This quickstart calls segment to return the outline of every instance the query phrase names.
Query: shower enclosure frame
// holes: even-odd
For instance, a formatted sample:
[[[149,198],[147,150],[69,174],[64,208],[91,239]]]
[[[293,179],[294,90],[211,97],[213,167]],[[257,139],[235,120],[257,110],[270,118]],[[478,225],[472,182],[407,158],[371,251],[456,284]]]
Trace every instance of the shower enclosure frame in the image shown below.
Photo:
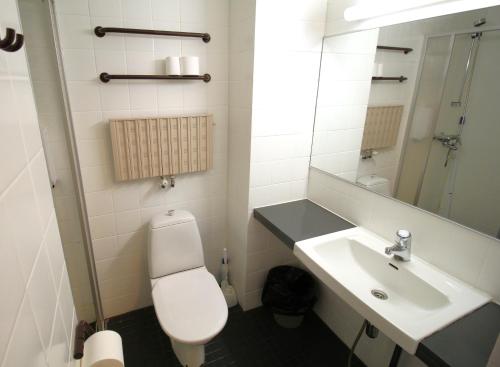
[[[453,49],[455,42],[456,36],[468,34],[482,33],[496,31],[500,31],[500,27],[496,26],[488,26],[490,27],[472,28],[459,31],[437,33],[430,35],[426,35],[423,42],[422,51],[426,51],[430,39],[441,37],[450,37],[449,46],[450,53],[447,58],[445,70],[445,81],[447,81]],[[402,152],[406,152],[411,128],[414,118],[418,93],[421,85],[421,78],[426,54],[422,53],[420,57],[416,83],[413,92],[411,105],[408,117],[408,123],[402,146]],[[422,172],[419,176],[419,180],[416,193],[415,198],[411,205],[417,206],[419,200],[428,163],[430,154],[430,148],[426,155],[424,168]],[[399,161],[398,165],[397,176],[395,182],[395,188],[399,187],[400,180],[403,166],[405,161],[403,156]],[[441,87],[439,106],[441,106],[443,102],[445,82]],[[436,119],[432,124],[432,130],[434,132],[438,121]],[[443,217],[442,216],[436,213],[437,216]]]
[[[80,222],[82,230],[83,243],[91,290],[96,316],[96,330],[105,330],[106,326],[97,276],[94,253],[92,246],[91,235],[84,192],[82,175],[79,161],[74,124],[72,117],[67,86],[62,59],[62,55],[55,9],[52,1],[48,1],[48,5],[50,16],[50,20],[53,33],[52,36],[54,41],[58,72],[60,79],[60,85],[62,93],[66,120],[65,129],[66,137],[70,152],[71,168],[72,175],[75,183],[76,198]]]

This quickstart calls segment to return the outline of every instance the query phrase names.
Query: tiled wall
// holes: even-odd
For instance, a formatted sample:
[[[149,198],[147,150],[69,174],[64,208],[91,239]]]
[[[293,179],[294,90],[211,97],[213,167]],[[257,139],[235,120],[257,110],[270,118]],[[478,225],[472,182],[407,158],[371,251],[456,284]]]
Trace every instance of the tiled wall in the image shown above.
[[[236,289],[242,304],[245,300],[246,258],[249,187],[252,102],[255,18],[255,0],[230,0],[230,27],[231,31],[229,37],[229,112],[228,145],[228,197],[227,202],[228,224],[228,247],[230,262],[230,280]]]
[[[71,345],[76,319],[69,280],[51,194],[46,164],[42,147],[37,116],[24,48],[14,53],[0,52],[0,253],[0,366],[5,367],[21,366],[56,367],[69,365]],[[5,0],[1,2],[0,28],[11,27],[22,33],[16,1]]]
[[[76,134],[99,282],[106,318],[151,304],[146,258],[146,235],[147,223],[154,214],[173,208],[182,208],[192,211],[198,221],[205,251],[205,262],[211,272],[218,274],[222,250],[226,243],[227,140],[228,118],[228,0],[108,0],[85,0],[73,1],[59,0],[55,3],[62,46],[64,68]],[[160,178],[118,183],[114,181],[110,140],[107,121],[111,118],[176,115],[213,112],[216,125],[214,135],[215,143],[214,169],[208,172],[178,176],[174,189],[160,190]],[[160,74],[164,72],[164,57],[175,55],[191,55],[200,57],[201,71],[213,75],[210,83],[195,81],[113,81],[105,85],[96,79],[99,73]],[[93,34],[93,28],[98,25],[203,32],[209,32],[213,38],[207,45],[199,39],[141,36],[127,36],[112,34],[100,39]]]
[[[250,169],[247,246],[247,262],[245,296],[244,304],[247,309],[260,305],[260,297],[265,278],[269,269],[275,266],[296,261],[291,252],[275,241],[252,217],[253,208],[304,198],[306,194],[308,169],[314,119],[314,113],[326,9],[326,0],[300,1],[257,1],[255,28],[255,44],[253,90]]]
[[[325,38],[323,48],[323,55],[321,63],[321,73],[319,85],[314,131],[314,138],[312,150],[311,165],[354,182],[356,180],[366,113],[369,97],[372,73],[379,30],[375,29],[334,37]]]
[[[66,140],[65,129],[66,119],[61,89],[49,10],[48,3],[35,0],[19,0],[21,22],[23,23],[27,55],[30,61],[29,67],[35,98],[40,128],[45,137],[45,141],[47,150],[46,155],[51,162],[56,183],[53,192],[57,220],[62,240],[65,258],[68,264],[68,271],[78,318],[90,321],[95,321],[95,313],[88,272],[85,254],[82,236],[82,232],[76,199],[75,186],[72,175],[70,157]]]

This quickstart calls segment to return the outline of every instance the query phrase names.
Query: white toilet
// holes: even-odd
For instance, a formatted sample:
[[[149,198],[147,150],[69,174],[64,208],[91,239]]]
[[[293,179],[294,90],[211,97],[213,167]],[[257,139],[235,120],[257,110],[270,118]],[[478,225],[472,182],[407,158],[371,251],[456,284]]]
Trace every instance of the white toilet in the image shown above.
[[[191,213],[181,210],[177,210],[157,215],[151,220],[149,229],[148,252],[149,271],[152,287],[152,294],[156,315],[164,332],[170,337],[175,354],[183,366],[198,367],[204,363],[205,356],[204,345],[219,333],[225,325],[228,315],[228,308],[224,297],[215,278],[204,266],[203,248],[196,221]]]
[[[373,175],[368,175],[359,177],[356,182],[362,186],[372,191],[380,193],[386,195],[391,195],[389,185],[389,181],[387,178],[372,174]]]

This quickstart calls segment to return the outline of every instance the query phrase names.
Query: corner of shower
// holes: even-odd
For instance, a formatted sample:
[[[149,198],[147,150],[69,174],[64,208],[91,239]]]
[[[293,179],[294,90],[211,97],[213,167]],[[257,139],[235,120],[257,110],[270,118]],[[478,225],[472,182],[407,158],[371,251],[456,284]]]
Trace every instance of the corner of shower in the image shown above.
[[[62,58],[57,29],[57,21],[53,1],[31,3],[19,1],[18,4],[21,21],[31,22],[33,16],[45,17],[46,22],[23,27],[26,41],[26,51],[30,72],[30,80],[33,87],[42,136],[42,141],[48,167],[57,219],[60,230],[64,255],[78,319],[91,323],[95,321],[96,329],[101,330],[106,329],[98,282],[85,200],[82,177],[78,156],[75,132],[69,102],[62,62]],[[54,89],[52,98],[39,97],[46,94],[44,81],[51,83]],[[35,39],[42,32],[49,45],[37,45],[35,41],[30,44],[30,39]],[[63,153],[67,150],[69,158],[54,154],[57,146],[64,146]],[[37,58],[42,52],[47,61],[34,68]],[[64,159],[65,164],[58,164],[60,159]]]

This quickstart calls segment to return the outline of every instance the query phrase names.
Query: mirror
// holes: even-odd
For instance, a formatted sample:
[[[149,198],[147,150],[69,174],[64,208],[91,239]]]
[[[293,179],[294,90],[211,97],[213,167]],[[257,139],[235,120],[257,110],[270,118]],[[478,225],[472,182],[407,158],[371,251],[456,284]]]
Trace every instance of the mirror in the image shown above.
[[[381,194],[386,195],[418,207],[494,237],[500,237],[500,6],[324,38],[311,159],[311,166]]]

